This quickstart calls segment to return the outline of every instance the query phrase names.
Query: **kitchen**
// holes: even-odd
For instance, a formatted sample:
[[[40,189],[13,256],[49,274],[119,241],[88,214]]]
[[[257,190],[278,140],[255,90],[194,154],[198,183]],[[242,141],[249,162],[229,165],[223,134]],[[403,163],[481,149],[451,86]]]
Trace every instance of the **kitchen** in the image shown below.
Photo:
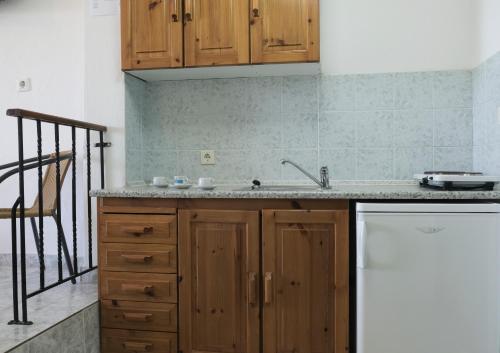
[[[93,187],[91,194],[97,204],[94,258],[99,257],[100,351],[279,352],[496,352],[499,346],[498,313],[498,191],[490,187],[498,181],[498,111],[500,88],[500,63],[496,33],[498,6],[495,1],[382,2],[297,0],[294,6],[277,1],[217,1],[208,5],[203,1],[121,1],[121,10],[112,7],[99,12],[89,4],[59,6],[58,0],[52,0],[45,41],[55,35],[61,42],[56,55],[70,76],[40,69],[27,74],[22,62],[4,76],[12,83],[31,75],[32,91],[14,93],[10,83],[0,106],[3,111],[16,106],[106,126],[105,188]],[[0,25],[2,11],[24,17],[31,3],[0,2]],[[479,171],[482,175],[422,174],[427,171]],[[17,151],[5,149],[1,164],[17,160]],[[3,121],[7,134],[16,137],[15,119]],[[49,29],[49,21],[68,26],[65,35]],[[29,56],[29,51],[3,59],[8,63]],[[27,49],[6,38],[3,44]],[[12,29],[27,30],[11,22]],[[51,17],[60,10],[66,16]],[[421,285],[413,292],[412,283]],[[71,54],[60,48],[71,47]]]

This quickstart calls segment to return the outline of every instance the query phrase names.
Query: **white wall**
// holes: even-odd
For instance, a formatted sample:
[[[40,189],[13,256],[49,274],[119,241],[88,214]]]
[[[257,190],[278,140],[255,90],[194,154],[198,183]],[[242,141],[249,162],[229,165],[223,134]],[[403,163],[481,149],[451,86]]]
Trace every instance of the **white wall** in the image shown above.
[[[0,3],[0,165],[17,160],[17,131],[16,120],[5,116],[6,109],[17,107],[80,119],[83,119],[83,88],[83,2],[76,0],[7,0]],[[17,195],[17,181],[15,178],[5,184],[0,184],[0,207],[11,207]],[[10,221],[0,219],[0,253],[10,252]],[[36,152],[36,144],[34,123],[25,123],[28,137],[25,142],[25,156],[34,156]],[[35,174],[31,173],[26,176],[26,202],[29,207],[37,191]],[[33,88],[32,92],[18,93],[16,89],[16,79],[31,77]],[[44,153],[54,152],[53,129],[45,128],[44,133]],[[51,221],[47,220],[47,238],[53,240],[46,247],[48,253],[55,253],[55,229]],[[66,149],[70,147],[67,131],[61,128],[61,150]],[[27,231],[28,252],[35,252],[30,231]],[[70,183],[66,182],[65,192]]]
[[[476,66],[500,51],[500,0],[478,0],[478,15],[477,19],[479,31],[478,32],[478,46],[477,50],[478,54],[477,59],[474,66]]]
[[[476,0],[321,0],[321,51],[322,70],[326,73],[340,74],[459,69],[470,69],[474,63],[476,32],[475,15]],[[490,33],[497,38],[499,31]],[[498,0],[482,0],[492,2],[498,2]]]

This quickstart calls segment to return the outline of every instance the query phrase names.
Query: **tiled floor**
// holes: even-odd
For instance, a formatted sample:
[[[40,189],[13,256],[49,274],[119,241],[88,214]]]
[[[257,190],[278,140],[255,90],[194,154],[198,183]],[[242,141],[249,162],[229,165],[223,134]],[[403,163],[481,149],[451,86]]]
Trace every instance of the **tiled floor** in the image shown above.
[[[28,326],[6,325],[13,318],[12,303],[12,280],[11,267],[7,266],[0,266],[0,352],[5,352],[17,346],[21,343],[37,335],[74,314],[89,306],[97,301],[97,282],[94,280],[95,276],[92,272],[73,285],[69,282],[47,291],[28,300],[28,319],[33,321],[33,325]],[[33,267],[28,269],[28,292],[32,291],[38,288],[39,282],[39,276],[37,267]],[[57,275],[57,268],[47,271],[47,284],[53,282]]]

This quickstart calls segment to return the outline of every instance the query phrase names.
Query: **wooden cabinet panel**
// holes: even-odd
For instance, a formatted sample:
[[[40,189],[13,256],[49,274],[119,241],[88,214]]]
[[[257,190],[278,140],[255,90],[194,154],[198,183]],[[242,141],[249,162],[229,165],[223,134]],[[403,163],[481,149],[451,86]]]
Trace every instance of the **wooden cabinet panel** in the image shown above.
[[[101,300],[101,323],[102,327],[123,329],[177,332],[177,304],[159,303],[135,302],[112,300]]]
[[[108,271],[133,272],[162,273],[177,273],[177,250],[176,246],[159,244],[131,244],[109,243],[102,243],[100,250],[100,260],[99,264],[102,269]]]
[[[141,352],[160,353],[173,353],[177,352],[177,338],[175,333],[155,332],[148,332],[127,330],[111,329],[103,329],[101,342],[102,348],[102,353],[137,353]]]
[[[206,66],[215,65],[246,64],[250,63],[249,50],[249,33],[248,0],[185,0],[185,34],[184,38],[185,48],[185,66]]]
[[[112,272],[102,271],[100,275],[100,290],[102,299],[153,302],[166,302],[173,303],[177,302],[177,276],[173,274],[132,273],[120,272]]]
[[[99,222],[100,232],[100,239],[102,242],[137,243],[177,244],[177,225],[176,216],[172,215],[141,215],[119,214],[102,214]]]
[[[122,45],[122,69],[133,69],[171,67],[182,67],[182,39],[181,0],[121,0]]]
[[[251,41],[252,63],[306,62],[312,62],[319,61],[319,0],[251,0],[252,5],[251,34]]]
[[[258,353],[259,349],[259,229],[259,213],[254,211],[180,210],[179,215],[179,273],[183,280],[179,283],[180,313],[180,350],[186,353],[207,353],[211,352]]]
[[[263,264],[264,286],[263,331],[264,353],[338,353],[348,351],[348,211],[282,211],[264,210],[263,215]]]

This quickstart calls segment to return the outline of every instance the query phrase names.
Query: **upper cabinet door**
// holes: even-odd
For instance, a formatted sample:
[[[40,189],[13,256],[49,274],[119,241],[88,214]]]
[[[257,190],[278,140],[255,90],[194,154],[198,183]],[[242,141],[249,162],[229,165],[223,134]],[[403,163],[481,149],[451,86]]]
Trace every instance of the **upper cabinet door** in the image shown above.
[[[185,13],[184,17],[185,29],[185,66],[209,66],[218,65],[249,64],[250,60],[249,55],[249,0],[185,0]]]
[[[194,210],[179,210],[179,273],[181,280],[179,286],[179,324],[180,350],[185,353],[259,353],[259,213],[255,211]]]
[[[122,69],[158,68],[179,67],[183,65],[182,58],[182,29],[181,0],[121,0],[122,45]]]
[[[319,31],[319,0],[251,0],[251,39],[252,63],[311,62],[319,61],[320,54]]]
[[[263,353],[344,353],[348,351],[348,315],[349,282],[348,211],[319,211],[297,210],[283,211],[263,210],[263,280],[264,284],[263,325]]]

